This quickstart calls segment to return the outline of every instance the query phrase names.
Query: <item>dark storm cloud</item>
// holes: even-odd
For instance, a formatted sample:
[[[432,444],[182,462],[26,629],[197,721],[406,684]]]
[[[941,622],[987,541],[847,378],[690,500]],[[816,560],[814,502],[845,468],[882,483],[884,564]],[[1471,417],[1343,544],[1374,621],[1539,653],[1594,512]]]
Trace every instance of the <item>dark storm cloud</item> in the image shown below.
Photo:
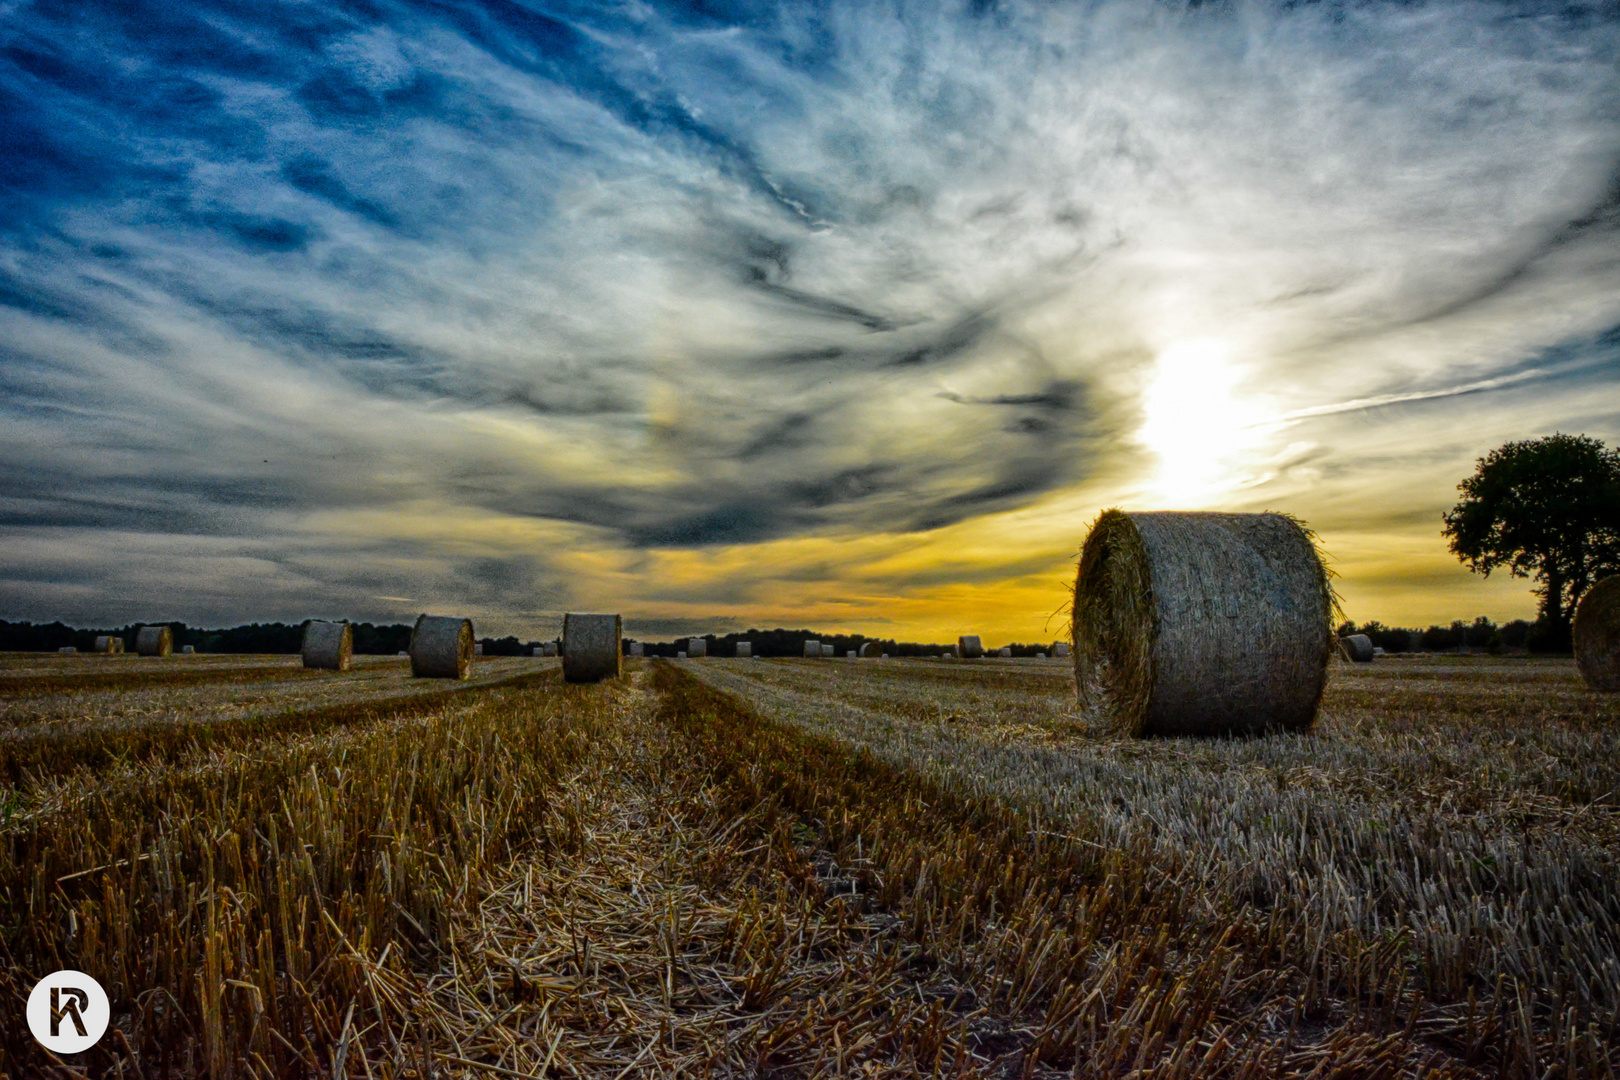
[[[1326,350],[1466,323],[1477,340],[1513,340],[1467,366],[1426,344],[1405,362],[1294,400],[1297,417],[1388,406],[1404,395],[1459,402],[1501,386],[1599,386],[1604,345],[1620,198],[1620,51],[1612,7],[1451,5],[833,4],[626,5],[447,0],[333,4],[12,0],[0,13],[0,451],[14,468],[0,486],[0,528],[75,533],[85,559],[113,558],[89,534],[193,537],[224,583],[239,575],[222,543],[238,537],[279,597],[327,582],[355,604],[410,592],[405,566],[444,594],[546,606],[570,595],[569,545],[625,551],[744,544],[822,533],[908,533],[1028,506],[1094,478],[1140,425],[1143,369],[1180,338],[1250,334],[1262,383],[1316,386]],[[1587,323],[1524,328],[1541,295],[1561,297]],[[447,523],[475,521],[484,552],[468,555]],[[348,550],[391,568],[372,575],[343,568]],[[500,520],[556,526],[543,542]],[[173,549],[153,540],[145,574]],[[364,529],[400,532],[349,548]]]

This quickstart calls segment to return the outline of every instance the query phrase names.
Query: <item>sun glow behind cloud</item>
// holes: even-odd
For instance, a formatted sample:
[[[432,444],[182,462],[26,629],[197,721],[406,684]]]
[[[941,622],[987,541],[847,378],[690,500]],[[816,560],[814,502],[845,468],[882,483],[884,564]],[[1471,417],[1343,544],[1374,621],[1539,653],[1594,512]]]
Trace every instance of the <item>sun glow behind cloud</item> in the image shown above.
[[[1143,422],[1137,432],[1138,439],[1153,453],[1157,463],[1148,485],[1148,496],[1156,506],[1192,510],[1224,499],[1253,474],[1253,451],[1265,442],[1264,421],[1268,419],[1252,390],[1244,393],[1244,375],[1231,342],[1213,337],[1175,342],[1159,353],[1142,397]]]

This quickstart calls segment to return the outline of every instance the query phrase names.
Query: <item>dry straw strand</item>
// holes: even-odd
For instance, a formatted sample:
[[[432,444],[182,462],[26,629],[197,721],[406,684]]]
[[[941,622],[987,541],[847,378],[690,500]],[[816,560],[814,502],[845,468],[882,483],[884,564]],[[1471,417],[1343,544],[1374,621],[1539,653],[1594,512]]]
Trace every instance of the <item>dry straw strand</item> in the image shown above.
[[[306,626],[301,648],[302,659],[304,668],[340,671],[348,671],[352,664],[353,647],[351,625],[345,621],[311,620]]]
[[[563,634],[564,642],[563,674],[566,681],[573,683],[597,682],[603,679],[619,677],[622,671],[622,617],[618,614],[589,614],[567,613],[564,618]]]
[[[1602,692],[1620,691],[1620,576],[1610,576],[1596,583],[1580,600],[1575,613],[1573,632],[1575,658],[1580,672],[1589,687]]]
[[[412,677],[449,678],[465,680],[470,677],[474,643],[474,633],[471,621],[464,618],[424,614],[420,615],[413,629],[409,645]]]
[[[167,626],[143,626],[138,628],[136,639],[136,650],[140,656],[168,657],[172,651],[173,647],[172,629]]]
[[[1166,512],[1132,513],[1111,509],[1102,513],[1085,539],[1076,580],[1072,621],[1076,686],[1081,707],[1119,731],[1135,735],[1233,735],[1309,729],[1317,714],[1334,640],[1332,621],[1337,605],[1313,535],[1291,515],[1273,513]]]

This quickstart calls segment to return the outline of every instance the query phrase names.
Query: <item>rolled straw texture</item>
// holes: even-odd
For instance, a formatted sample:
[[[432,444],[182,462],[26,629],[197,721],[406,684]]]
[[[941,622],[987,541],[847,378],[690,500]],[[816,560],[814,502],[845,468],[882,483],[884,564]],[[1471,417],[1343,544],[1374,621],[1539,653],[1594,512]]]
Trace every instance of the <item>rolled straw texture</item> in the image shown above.
[[[409,652],[413,677],[469,679],[474,647],[474,631],[470,619],[429,615],[420,615],[413,629],[409,645]]]
[[[735,654],[737,658],[748,658],[752,656],[752,649],[750,641],[738,641],[736,644],[736,650]]]
[[[979,635],[965,635],[959,637],[956,654],[960,658],[966,659],[973,658],[980,658],[984,656],[984,650]]]
[[[1334,596],[1312,535],[1288,515],[1199,512],[1128,513],[1109,509],[1094,524],[1083,546],[1074,594],[1072,634],[1077,693],[1081,707],[1119,731],[1135,735],[1233,735],[1308,729],[1316,717],[1334,644]]]
[[[833,644],[827,643],[821,643],[821,657],[833,657],[835,654],[835,648]]]
[[[346,671],[351,668],[353,651],[351,626],[345,620],[340,622],[312,620],[306,626],[301,648],[303,667],[327,670]]]
[[[136,651],[142,656],[168,657],[172,651],[173,647],[172,629],[166,626],[143,626],[138,629],[136,637]]]
[[[1369,636],[1361,634],[1351,634],[1341,639],[1341,645],[1347,658],[1354,662],[1361,663],[1371,662],[1375,657],[1374,647]]]
[[[1577,606],[1573,626],[1573,644],[1578,668],[1590,689],[1606,692],[1620,691],[1620,576],[1611,576],[1596,583],[1582,598]]]
[[[116,654],[124,652],[124,643],[122,638],[114,635],[102,635],[96,637],[94,642],[93,651],[99,653]]]
[[[1069,642],[1056,642],[1054,646],[1052,655],[1057,658],[1069,658],[1071,655],[1071,648]]]
[[[596,682],[606,678],[617,678],[621,674],[623,657],[622,620],[620,614],[590,614],[568,613],[564,617],[563,636],[564,646],[563,675],[565,680],[572,683]]]
[[[195,652],[195,647],[191,645],[186,645],[181,647],[180,652],[184,655],[193,655]]]
[[[707,653],[707,642],[705,638],[695,638],[689,638],[687,652],[688,656],[692,658],[701,657],[705,657]]]
[[[859,654],[862,658],[875,658],[882,655],[880,642],[867,642],[860,647]]]
[[[810,639],[805,641],[803,649],[803,654],[805,658],[818,658],[823,655],[820,640]]]

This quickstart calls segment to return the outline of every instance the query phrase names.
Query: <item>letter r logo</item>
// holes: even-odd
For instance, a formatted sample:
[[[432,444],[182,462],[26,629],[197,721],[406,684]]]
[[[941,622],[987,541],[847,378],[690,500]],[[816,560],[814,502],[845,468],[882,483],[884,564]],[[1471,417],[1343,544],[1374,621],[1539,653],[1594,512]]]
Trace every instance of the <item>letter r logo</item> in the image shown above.
[[[82,1010],[88,1010],[90,1003],[88,992],[75,987],[52,987],[50,991],[50,1033],[52,1037],[58,1037],[60,1021],[66,1016],[70,1018],[80,1037],[88,1037],[88,1033],[83,1021]],[[60,1002],[65,998],[65,1004]]]

